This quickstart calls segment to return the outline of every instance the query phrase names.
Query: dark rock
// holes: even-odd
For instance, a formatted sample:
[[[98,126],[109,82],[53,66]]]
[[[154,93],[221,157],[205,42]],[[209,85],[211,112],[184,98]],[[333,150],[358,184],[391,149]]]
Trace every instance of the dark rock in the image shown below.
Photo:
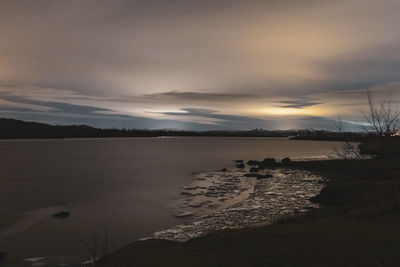
[[[234,160],[235,163],[243,163],[245,161],[241,160]]]
[[[257,177],[257,174],[255,173],[248,173],[244,174],[244,177]]]
[[[191,196],[195,196],[196,194],[189,192],[183,191],[179,194]]]
[[[252,173],[260,171],[259,170],[259,169],[255,167],[251,167],[253,168],[249,168],[251,169],[249,171]]]
[[[199,188],[199,186],[184,186],[183,189],[188,190],[195,190]]]
[[[254,160],[250,160],[246,163],[251,166],[255,166],[259,164],[261,162]]]
[[[194,212],[186,211],[182,211],[182,212],[172,215],[177,218],[182,218],[189,217],[194,215]]]
[[[263,169],[270,168],[274,168],[276,164],[276,160],[273,158],[265,158],[263,161],[258,164],[258,168],[262,170]]]
[[[277,163],[276,162],[275,158],[263,158],[265,159],[261,162],[264,164],[269,164],[273,165]]]
[[[63,219],[70,217],[70,212],[66,211],[61,211],[52,215],[54,218]]]
[[[318,196],[314,196],[314,197],[309,198],[309,201],[313,203],[318,203],[319,201],[319,200]]]
[[[269,178],[271,178],[274,176],[270,174],[257,174],[256,176],[257,180]]]
[[[2,252],[0,252],[0,263],[4,261],[7,255],[6,253]]]
[[[220,171],[225,172],[228,170],[225,168],[224,168]]]
[[[286,164],[291,163],[291,159],[287,157],[281,160],[281,162],[282,164]]]
[[[236,164],[236,167],[241,169],[245,168],[245,165],[242,163],[238,163],[240,164]]]

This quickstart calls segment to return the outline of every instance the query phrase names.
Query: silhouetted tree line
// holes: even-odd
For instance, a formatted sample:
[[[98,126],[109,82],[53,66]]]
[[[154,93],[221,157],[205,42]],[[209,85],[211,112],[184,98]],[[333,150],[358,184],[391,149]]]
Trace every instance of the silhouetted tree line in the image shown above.
[[[94,138],[117,137],[149,137],[172,136],[216,136],[227,137],[231,136],[254,137],[286,137],[293,135],[294,131],[266,131],[258,129],[247,131],[187,131],[163,129],[158,130],[136,129],[118,129],[114,128],[110,129],[104,129],[96,128],[85,125],[76,125],[66,126],[52,125],[34,122],[28,122],[12,119],[0,119],[0,139],[43,138]]]
[[[335,141],[340,141],[359,142],[364,139],[370,136],[374,136],[374,133],[362,132],[345,132],[321,130],[298,130],[296,134],[290,139],[307,140],[312,140]]]
[[[236,131],[219,130],[203,131],[189,131],[162,129],[158,130],[136,129],[106,129],[96,128],[85,125],[77,125],[65,126],[53,125],[35,122],[28,122],[12,119],[0,119],[0,139],[24,139],[67,138],[95,138],[118,137],[151,137],[174,136],[205,136],[224,137],[290,137],[294,139],[327,140],[347,140],[358,141],[366,135],[363,133],[348,133],[344,136],[340,133],[321,130],[266,130],[260,129]]]

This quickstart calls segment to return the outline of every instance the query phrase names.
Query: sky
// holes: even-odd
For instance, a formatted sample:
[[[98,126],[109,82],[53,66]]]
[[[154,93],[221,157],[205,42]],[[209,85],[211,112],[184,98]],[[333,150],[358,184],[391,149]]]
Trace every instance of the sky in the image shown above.
[[[354,129],[363,119],[361,114],[367,110],[366,90],[370,91],[377,102],[383,97],[389,95],[393,106],[400,106],[400,8],[399,0],[341,0],[333,1],[299,0],[110,0],[1,0],[0,6],[0,116],[56,124],[86,124],[103,128],[113,127],[158,129],[163,128],[199,130],[222,129],[228,130],[265,129],[297,129],[301,128],[334,129],[338,119],[342,120],[349,129]]]

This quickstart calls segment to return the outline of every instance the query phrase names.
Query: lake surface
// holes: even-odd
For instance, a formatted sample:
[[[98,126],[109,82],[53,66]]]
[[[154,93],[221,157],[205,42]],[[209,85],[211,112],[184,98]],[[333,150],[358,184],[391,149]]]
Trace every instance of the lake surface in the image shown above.
[[[173,217],[168,206],[169,201],[178,198],[182,188],[192,180],[193,173],[234,167],[232,160],[262,159],[266,157],[283,158],[309,158],[325,156],[332,153],[334,148],[342,147],[340,142],[311,141],[290,140],[283,138],[262,138],[181,137],[175,138],[80,139],[0,141],[0,252],[8,252],[9,266],[27,258],[47,257],[56,262],[72,263],[81,261],[87,254],[80,240],[89,240],[92,234],[98,234],[100,239],[107,227],[114,247],[118,248],[140,238],[145,237],[156,231],[182,223],[182,219]],[[53,218],[51,215],[62,210],[71,211],[71,217],[64,219]],[[23,266],[32,266],[35,260],[25,262]]]

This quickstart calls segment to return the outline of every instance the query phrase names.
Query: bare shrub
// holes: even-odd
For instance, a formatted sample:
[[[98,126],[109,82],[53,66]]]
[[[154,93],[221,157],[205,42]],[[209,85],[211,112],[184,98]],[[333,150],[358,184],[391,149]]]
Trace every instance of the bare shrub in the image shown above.
[[[367,153],[380,159],[380,178],[383,184],[383,188],[387,194],[388,198],[395,203],[400,203],[400,185],[393,172],[398,164],[398,156],[400,153],[398,146],[393,146],[393,136],[398,134],[400,130],[400,110],[392,105],[391,99],[391,95],[387,95],[380,101],[375,101],[370,91],[367,91],[368,107],[368,112],[362,113],[364,117],[365,123],[359,124],[360,129],[365,133],[366,139],[362,141],[361,145],[362,151],[360,151],[360,146],[350,141],[345,141],[341,151],[336,151],[336,155],[343,159],[355,158],[358,159],[365,159]],[[341,121],[339,120],[337,127],[340,133],[344,133]]]
[[[108,226],[105,230],[104,238],[101,242],[98,236],[98,235],[93,234],[89,240],[87,241],[81,239],[80,241],[83,246],[84,246],[88,253],[88,260],[84,263],[83,264],[84,267],[93,267],[97,265],[98,260],[104,257],[110,253],[112,248],[110,245],[109,230]]]

